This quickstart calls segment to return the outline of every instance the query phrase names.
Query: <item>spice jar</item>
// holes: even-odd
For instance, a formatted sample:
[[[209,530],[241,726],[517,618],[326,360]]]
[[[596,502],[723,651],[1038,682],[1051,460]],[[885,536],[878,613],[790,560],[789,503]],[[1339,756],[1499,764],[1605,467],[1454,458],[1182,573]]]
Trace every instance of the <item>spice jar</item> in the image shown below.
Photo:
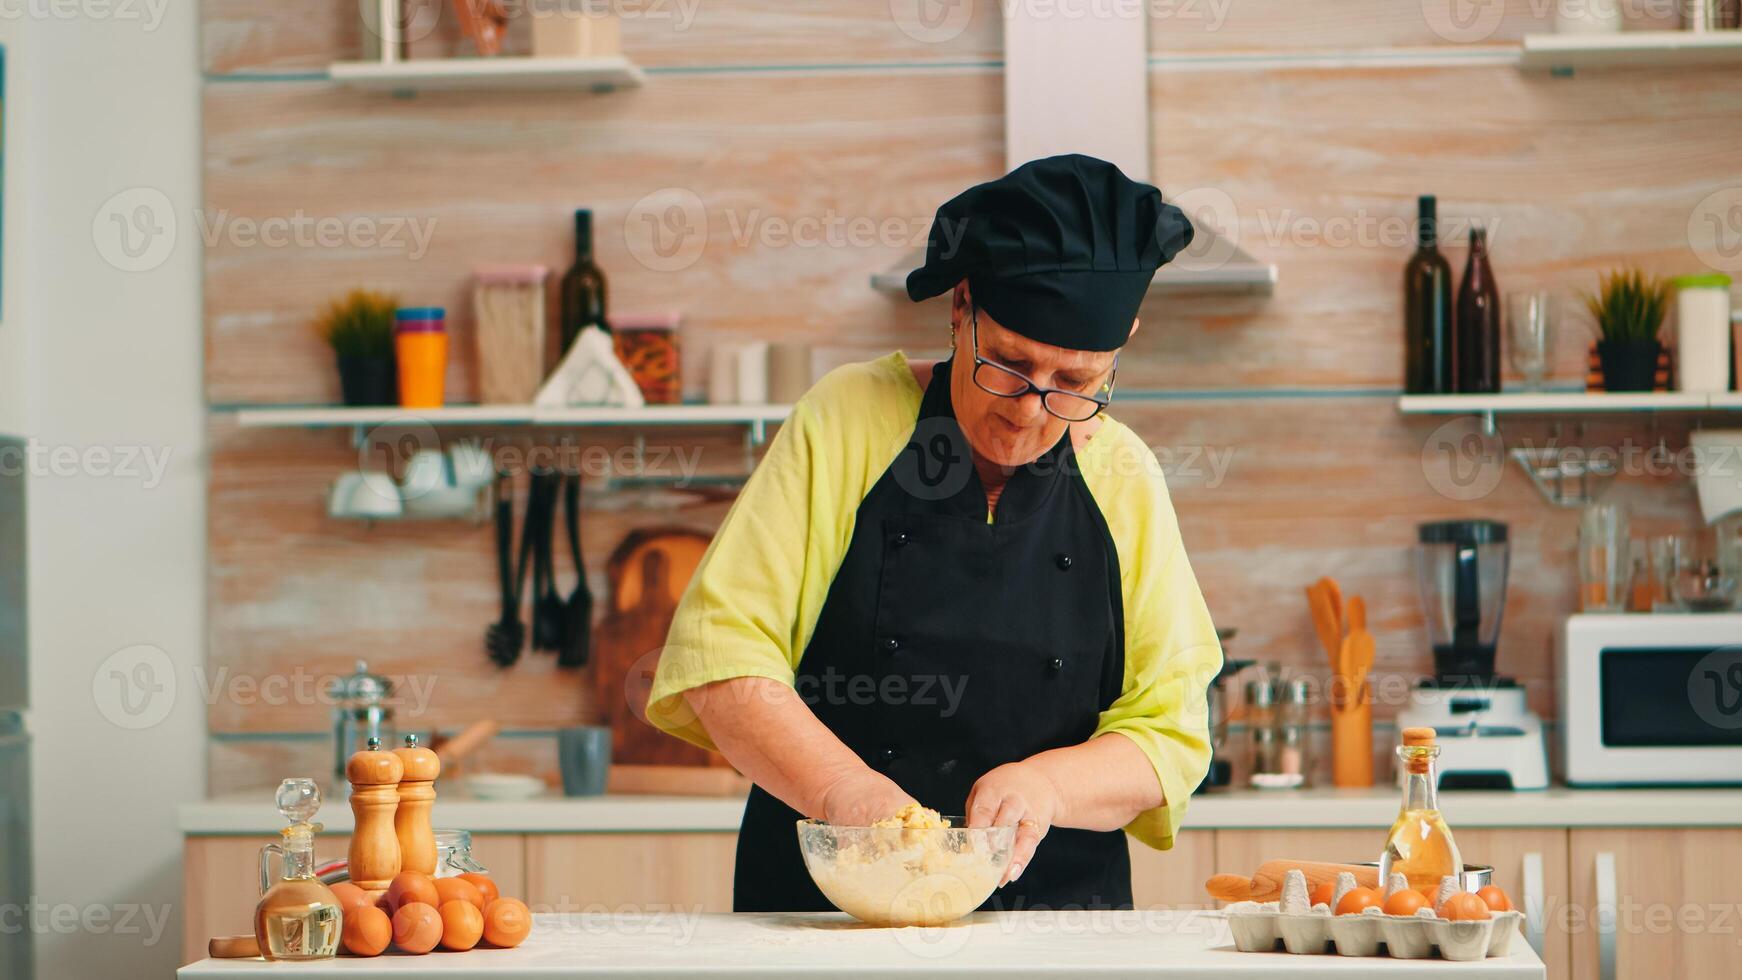
[[[1245,687],[1246,721],[1251,749],[1250,770],[1252,775],[1273,775],[1281,772],[1281,751],[1276,724],[1277,716],[1276,685],[1266,678],[1248,682]]]
[[[1283,774],[1305,778],[1311,771],[1310,733],[1310,707],[1313,699],[1311,684],[1307,678],[1296,678],[1283,686],[1277,712],[1279,771]]]
[[[679,404],[682,399],[679,345],[677,331],[681,318],[678,313],[622,313],[612,316],[610,321],[615,351],[635,381],[648,404]]]

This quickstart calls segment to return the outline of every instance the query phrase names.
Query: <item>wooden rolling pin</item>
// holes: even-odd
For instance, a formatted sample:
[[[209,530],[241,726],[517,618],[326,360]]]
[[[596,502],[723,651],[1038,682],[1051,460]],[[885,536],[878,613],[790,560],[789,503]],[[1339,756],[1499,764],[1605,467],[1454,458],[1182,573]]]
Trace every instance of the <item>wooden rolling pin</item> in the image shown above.
[[[1223,902],[1249,901],[1264,902],[1280,900],[1284,877],[1289,870],[1301,869],[1306,879],[1308,891],[1324,883],[1334,883],[1339,873],[1353,873],[1359,886],[1378,888],[1378,868],[1371,866],[1283,859],[1266,861],[1251,877],[1234,874],[1217,874],[1206,880],[1205,888],[1211,896]]]

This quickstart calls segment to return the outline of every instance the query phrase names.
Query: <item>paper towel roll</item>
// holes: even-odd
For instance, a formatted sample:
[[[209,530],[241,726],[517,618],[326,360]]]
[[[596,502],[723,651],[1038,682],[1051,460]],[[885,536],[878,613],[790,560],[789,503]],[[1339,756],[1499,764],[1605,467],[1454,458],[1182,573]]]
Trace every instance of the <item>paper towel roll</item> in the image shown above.
[[[736,401],[741,404],[767,404],[769,396],[769,343],[765,341],[752,341],[740,345],[736,352]]]
[[[709,353],[709,368],[708,401],[713,404],[733,404],[737,402],[738,356],[737,346],[723,341],[713,345]]]
[[[799,400],[811,385],[811,350],[808,345],[799,343],[775,343],[770,347],[769,362],[769,398],[773,404],[791,404]]]

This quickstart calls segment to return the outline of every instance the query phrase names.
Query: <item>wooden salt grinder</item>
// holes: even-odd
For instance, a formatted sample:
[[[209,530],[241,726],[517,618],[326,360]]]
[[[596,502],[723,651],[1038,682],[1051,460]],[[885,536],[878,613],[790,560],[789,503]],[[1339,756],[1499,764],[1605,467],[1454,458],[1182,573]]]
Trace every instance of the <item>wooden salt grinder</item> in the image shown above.
[[[352,883],[366,892],[384,892],[401,869],[400,847],[393,823],[398,801],[398,785],[404,773],[403,763],[394,753],[381,750],[379,738],[370,737],[367,748],[352,755],[347,765],[346,774],[351,786],[350,802],[355,824],[348,852],[348,869]]]
[[[434,876],[438,857],[432,824],[431,811],[437,794],[433,784],[441,769],[441,760],[432,750],[418,746],[418,738],[414,733],[404,736],[405,745],[392,753],[402,762],[403,775],[398,787],[398,805],[394,821],[394,827],[399,845],[401,870],[415,871]]]

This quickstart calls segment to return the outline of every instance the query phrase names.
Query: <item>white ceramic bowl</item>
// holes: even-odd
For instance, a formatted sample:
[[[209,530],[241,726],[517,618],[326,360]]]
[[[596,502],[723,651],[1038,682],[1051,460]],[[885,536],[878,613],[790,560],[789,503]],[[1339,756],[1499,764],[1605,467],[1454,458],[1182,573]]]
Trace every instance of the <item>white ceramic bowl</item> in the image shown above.
[[[497,774],[481,773],[465,777],[463,783],[467,791],[476,799],[494,801],[514,801],[531,799],[543,795],[546,787],[542,780],[531,776],[516,774]]]

